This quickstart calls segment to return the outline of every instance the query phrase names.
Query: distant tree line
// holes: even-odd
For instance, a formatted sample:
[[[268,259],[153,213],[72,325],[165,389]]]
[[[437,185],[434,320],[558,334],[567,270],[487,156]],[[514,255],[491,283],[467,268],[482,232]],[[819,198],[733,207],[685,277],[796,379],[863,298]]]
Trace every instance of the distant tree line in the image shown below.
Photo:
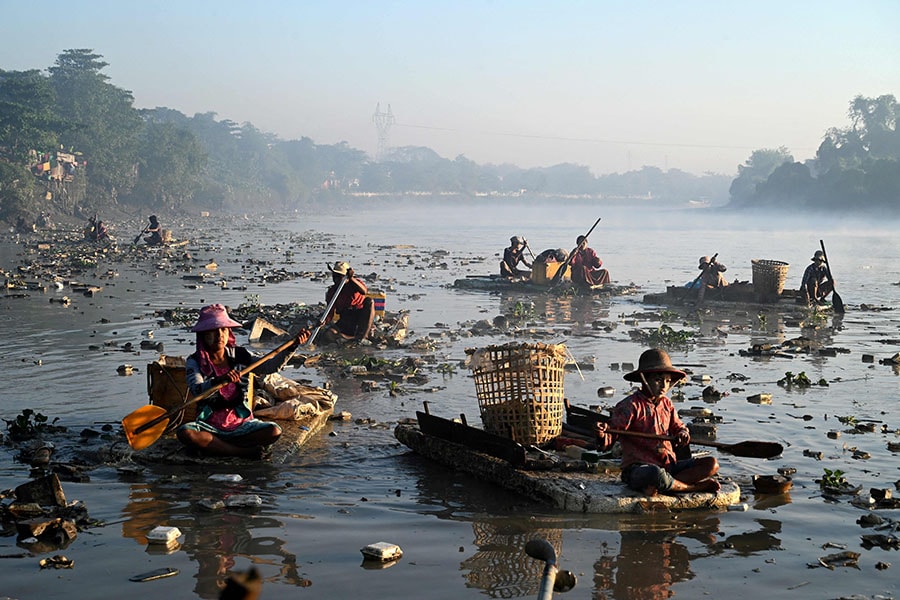
[[[786,148],[756,150],[739,169],[738,177],[731,184],[729,206],[738,208],[785,209],[797,208],[812,211],[874,212],[900,214],[900,131],[896,128],[900,107],[893,95],[883,95],[876,98],[858,96],[851,101],[849,111],[850,127],[829,129],[814,158],[802,163],[796,161]]]
[[[784,149],[755,151],[732,183],[728,175],[707,173],[699,177],[676,169],[664,171],[652,166],[621,174],[594,176],[587,167],[571,164],[525,169],[510,165],[479,165],[462,155],[450,160],[425,147],[398,147],[377,163],[345,142],[332,145],[315,144],[312,139],[283,140],[250,124],[218,119],[212,111],[188,116],[170,108],[136,109],[131,92],[114,86],[103,72],[108,63],[90,49],[64,50],[47,71],[0,71],[0,218],[47,209],[76,214],[96,213],[120,204],[151,212],[204,208],[235,211],[290,210],[309,203],[329,201],[347,193],[498,195],[536,194],[612,198],[653,198],[662,202],[683,203],[694,199],[722,205],[727,199],[729,182],[733,205],[776,204],[775,198],[839,167],[842,173],[858,170],[862,179],[876,176],[877,166],[870,161],[875,156],[896,161],[895,101],[880,109],[890,111],[893,139],[883,131],[888,119],[880,111],[848,129],[831,131],[819,152],[822,166],[804,177],[802,169],[782,164],[792,160]],[[76,157],[76,168],[70,176],[57,179],[35,168],[35,161],[52,161],[62,155]],[[894,143],[892,155],[880,147]],[[870,147],[878,142],[878,155]]]

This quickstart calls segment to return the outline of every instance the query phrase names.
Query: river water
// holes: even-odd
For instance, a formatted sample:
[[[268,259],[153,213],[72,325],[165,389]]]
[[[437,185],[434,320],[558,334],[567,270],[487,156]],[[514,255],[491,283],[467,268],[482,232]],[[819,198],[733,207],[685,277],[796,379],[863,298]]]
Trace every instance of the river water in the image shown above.
[[[776,598],[895,597],[898,593],[897,550],[863,549],[859,535],[876,533],[856,523],[867,511],[850,504],[850,496],[824,498],[817,482],[826,469],[841,470],[854,486],[894,490],[900,471],[887,442],[897,442],[900,369],[879,363],[900,351],[900,246],[896,222],[811,221],[642,206],[555,202],[355,199],[344,204],[283,215],[197,218],[170,224],[177,238],[186,238],[197,271],[213,260],[229,287],[196,286],[182,278],[184,267],[162,257],[103,262],[83,279],[105,289],[91,298],[65,289],[4,298],[0,307],[0,356],[6,389],[0,398],[1,417],[12,420],[24,407],[33,408],[75,431],[117,421],[147,401],[145,368],[156,352],[123,350],[152,334],[169,355],[188,355],[193,335],[181,328],[159,327],[154,310],[208,304],[320,302],[327,283],[313,276],[262,285],[258,275],[274,269],[323,272],[326,263],[347,259],[360,274],[377,273],[390,311],[410,310],[410,339],[431,339],[432,350],[365,350],[390,358],[410,354],[456,369],[430,369],[428,383],[392,397],[385,388],[365,392],[349,377],[331,382],[339,396],[337,407],[369,422],[335,423],[284,464],[264,464],[243,470],[240,483],[212,483],[205,468],[153,468],[134,478],[112,465],[91,470],[89,483],[63,483],[66,497],[83,501],[92,517],[109,523],[81,533],[62,553],[76,562],[72,570],[39,570],[40,555],[21,556],[14,531],[4,531],[0,546],[4,567],[0,597],[81,599],[134,594],[177,598],[215,598],[225,572],[256,566],[265,579],[262,598],[503,598],[536,597],[542,566],[522,553],[526,540],[539,535],[555,545],[561,565],[580,579],[567,598],[732,597],[751,593]],[[479,421],[474,386],[464,367],[465,349],[528,338],[529,326],[552,335],[535,341],[565,342],[573,356],[596,367],[566,374],[566,394],[576,405],[598,404],[596,389],[613,385],[618,397],[627,392],[618,363],[635,363],[644,347],[629,332],[657,327],[640,295],[614,298],[568,298],[456,290],[450,284],[465,275],[493,273],[510,235],[524,235],[534,250],[571,246],[598,217],[603,217],[590,239],[616,284],[637,284],[645,294],[694,279],[699,255],[718,254],[730,280],[751,280],[751,258],[789,261],[788,287],[798,287],[802,271],[823,238],[848,313],[804,328],[772,308],[684,310],[669,326],[699,332],[693,344],[670,350],[674,362],[706,376],[727,395],[715,404],[703,403],[700,383],[686,386],[683,407],[704,405],[723,417],[718,440],[728,443],[748,439],[776,440],[786,446],[783,456],[768,461],[719,455],[723,474],[741,483],[749,511],[613,516],[562,513],[450,471],[411,453],[392,437],[393,425],[429,402],[434,414]],[[785,358],[741,356],[755,343],[777,344],[803,336],[837,352]],[[488,336],[464,334],[471,322],[509,313],[518,304],[534,315],[514,333]],[[793,489],[781,496],[754,495],[750,480],[753,474],[774,474],[779,467],[796,467]],[[198,501],[227,494],[259,494],[264,504],[257,510],[202,511]],[[142,538],[155,525],[177,526],[184,534],[181,549],[168,554],[149,550]],[[359,548],[381,540],[400,545],[403,559],[380,570],[363,563]],[[10,489],[28,480],[29,467],[7,446],[0,455],[0,489]],[[10,271],[29,251],[29,244],[4,233],[0,267]],[[819,558],[844,550],[861,553],[858,567],[810,568]],[[830,385],[787,390],[775,383],[790,371]],[[179,576],[133,584],[128,577],[162,567],[178,568]],[[876,433],[857,434],[837,417],[876,422]],[[323,381],[316,371],[287,369],[285,376]],[[750,404],[749,395],[771,392],[772,405]],[[119,376],[117,367],[134,364],[135,376]],[[883,519],[900,519],[898,510],[878,510]],[[65,294],[74,299],[69,306],[48,301]],[[132,233],[124,223],[117,234],[126,244]],[[853,448],[870,454],[855,460]]]

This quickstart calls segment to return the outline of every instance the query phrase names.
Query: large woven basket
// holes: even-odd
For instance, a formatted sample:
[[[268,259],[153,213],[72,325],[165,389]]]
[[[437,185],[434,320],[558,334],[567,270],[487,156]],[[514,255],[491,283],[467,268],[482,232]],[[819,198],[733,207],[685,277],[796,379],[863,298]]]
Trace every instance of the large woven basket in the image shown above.
[[[763,259],[751,259],[752,269],[752,281],[755,292],[761,296],[779,296],[783,290],[787,275],[789,264],[782,261]]]
[[[159,406],[167,410],[175,408],[183,404],[188,399],[188,392],[185,371],[185,358],[178,356],[172,356],[160,355],[159,359],[148,364],[147,375],[147,389],[150,400],[150,404]],[[182,414],[183,421],[191,421],[195,419],[197,408],[197,404],[192,404],[185,408]],[[182,421],[176,418],[169,422]]]
[[[557,437],[561,433],[564,410],[564,368],[567,352],[564,344],[513,343],[466,351],[471,355],[470,366],[473,372],[477,396],[484,429],[491,433],[510,438],[523,444],[540,444]]]

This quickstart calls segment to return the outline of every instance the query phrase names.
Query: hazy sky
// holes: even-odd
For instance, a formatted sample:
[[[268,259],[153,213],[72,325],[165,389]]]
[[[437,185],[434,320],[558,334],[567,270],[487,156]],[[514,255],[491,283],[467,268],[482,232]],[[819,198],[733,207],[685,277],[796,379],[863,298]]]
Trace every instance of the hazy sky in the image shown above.
[[[378,1],[320,0],[112,1],[0,0],[0,70],[47,69],[66,48],[90,48],[104,57],[112,84],[133,91],[136,108],[169,107],[190,115],[214,111],[219,118],[251,123],[286,140],[307,137],[322,145],[343,142],[374,155],[378,142],[373,117],[378,103],[384,112],[390,104],[395,121],[388,135],[391,146],[427,146],[449,159],[461,155],[479,163],[513,163],[523,167],[548,166],[566,162],[589,166],[596,175],[651,166],[733,174],[755,149],[786,146],[798,161],[812,157],[827,128],[848,126],[847,111],[853,96],[900,95],[900,0],[815,1],[606,1],[458,0]]]

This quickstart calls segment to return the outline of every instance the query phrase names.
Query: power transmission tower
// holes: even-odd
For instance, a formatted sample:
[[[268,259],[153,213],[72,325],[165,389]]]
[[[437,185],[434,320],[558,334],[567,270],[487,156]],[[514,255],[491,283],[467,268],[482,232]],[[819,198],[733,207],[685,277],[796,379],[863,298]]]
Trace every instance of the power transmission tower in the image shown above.
[[[375,123],[377,134],[377,151],[376,160],[382,160],[386,155],[389,148],[389,137],[390,129],[395,120],[391,110],[391,106],[388,104],[387,113],[381,111],[379,102],[376,106],[376,110],[373,116],[373,122]]]

